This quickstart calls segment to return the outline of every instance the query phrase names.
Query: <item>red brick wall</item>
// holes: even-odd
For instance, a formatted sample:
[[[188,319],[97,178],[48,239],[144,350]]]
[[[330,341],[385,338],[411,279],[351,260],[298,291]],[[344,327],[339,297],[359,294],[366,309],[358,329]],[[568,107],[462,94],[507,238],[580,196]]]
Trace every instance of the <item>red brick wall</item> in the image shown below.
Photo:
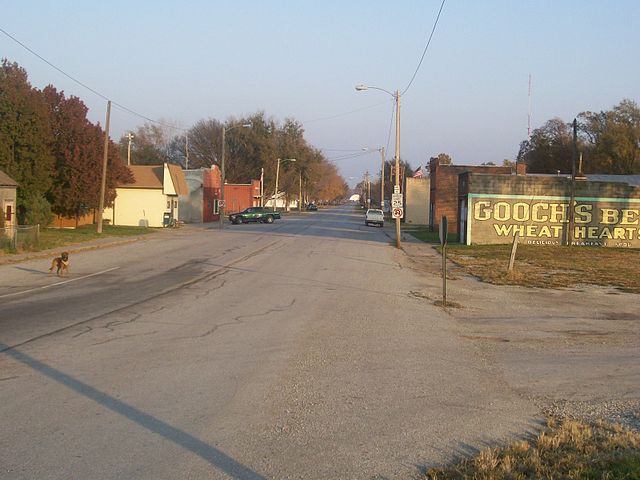
[[[458,233],[458,174],[465,172],[495,174],[512,174],[512,167],[486,166],[440,165],[436,160],[432,160],[430,164],[430,168],[431,190],[430,195],[431,211],[430,224],[434,229],[438,229],[441,217],[446,214],[448,223],[448,233]]]
[[[252,180],[252,184],[225,184],[225,214],[228,214],[240,211],[253,206],[260,206],[260,180]]]
[[[215,201],[219,199],[220,193],[220,187],[221,179],[220,170],[215,166],[208,170],[203,170],[203,222],[211,222],[219,220],[219,215],[214,213],[214,207]]]

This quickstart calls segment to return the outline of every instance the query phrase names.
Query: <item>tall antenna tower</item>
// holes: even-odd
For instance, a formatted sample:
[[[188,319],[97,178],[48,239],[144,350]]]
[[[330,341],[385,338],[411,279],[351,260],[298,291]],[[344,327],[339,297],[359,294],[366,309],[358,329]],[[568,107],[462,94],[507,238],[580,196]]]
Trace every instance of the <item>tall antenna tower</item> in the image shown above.
[[[531,135],[531,82],[532,78],[530,73],[529,75],[528,88],[528,120],[527,137],[530,141]]]

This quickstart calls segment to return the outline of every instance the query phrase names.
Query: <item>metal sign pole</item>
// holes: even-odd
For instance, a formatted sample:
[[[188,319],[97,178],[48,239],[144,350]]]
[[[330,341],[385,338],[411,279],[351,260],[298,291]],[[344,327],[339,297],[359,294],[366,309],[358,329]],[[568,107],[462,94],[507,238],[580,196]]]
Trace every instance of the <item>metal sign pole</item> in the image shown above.
[[[444,307],[448,306],[447,305],[447,277],[446,254],[447,239],[448,229],[448,222],[446,216],[442,216],[439,228],[439,233],[440,241],[442,248],[442,271],[443,285],[442,302]]]

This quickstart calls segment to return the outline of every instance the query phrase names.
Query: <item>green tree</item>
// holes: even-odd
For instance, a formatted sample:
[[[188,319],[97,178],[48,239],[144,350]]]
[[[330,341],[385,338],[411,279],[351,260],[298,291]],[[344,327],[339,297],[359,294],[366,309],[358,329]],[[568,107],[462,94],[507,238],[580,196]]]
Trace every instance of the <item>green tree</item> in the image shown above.
[[[518,155],[518,161],[524,161],[527,165],[527,171],[533,173],[544,173],[553,174],[559,171],[563,173],[571,173],[572,165],[573,143],[571,126],[558,118],[549,119],[542,127],[533,130],[530,140],[522,141]]]
[[[637,103],[626,98],[617,105],[610,111],[602,111],[598,113],[584,112],[578,116],[580,130],[585,143],[585,151],[584,172],[589,173],[620,174],[632,174],[640,172],[640,108]]]
[[[439,164],[442,165],[450,165],[452,164],[452,160],[451,156],[445,153],[439,153],[436,158],[437,158]]]
[[[52,184],[52,175],[54,159],[49,149],[52,141],[49,115],[42,93],[30,85],[26,71],[14,63],[10,63],[4,58],[0,71],[0,168],[19,183],[17,202],[18,222],[23,223],[37,219],[45,221],[47,217],[35,213],[44,211],[42,200]]]

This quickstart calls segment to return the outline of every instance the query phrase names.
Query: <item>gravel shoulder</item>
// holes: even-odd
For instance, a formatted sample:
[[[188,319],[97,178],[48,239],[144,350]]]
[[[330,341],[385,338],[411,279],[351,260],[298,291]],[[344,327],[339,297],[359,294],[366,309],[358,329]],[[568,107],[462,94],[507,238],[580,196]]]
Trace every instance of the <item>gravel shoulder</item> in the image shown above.
[[[640,429],[640,314],[637,310],[640,296],[609,288],[584,285],[569,289],[550,289],[498,286],[482,283],[450,263],[448,298],[462,307],[447,310],[457,326],[460,336],[473,345],[509,386],[534,402],[546,414],[588,421],[603,419]],[[430,287],[420,294],[432,302],[441,297],[440,255],[432,246],[420,242],[406,241],[403,248],[407,254],[407,265],[424,274]]]

